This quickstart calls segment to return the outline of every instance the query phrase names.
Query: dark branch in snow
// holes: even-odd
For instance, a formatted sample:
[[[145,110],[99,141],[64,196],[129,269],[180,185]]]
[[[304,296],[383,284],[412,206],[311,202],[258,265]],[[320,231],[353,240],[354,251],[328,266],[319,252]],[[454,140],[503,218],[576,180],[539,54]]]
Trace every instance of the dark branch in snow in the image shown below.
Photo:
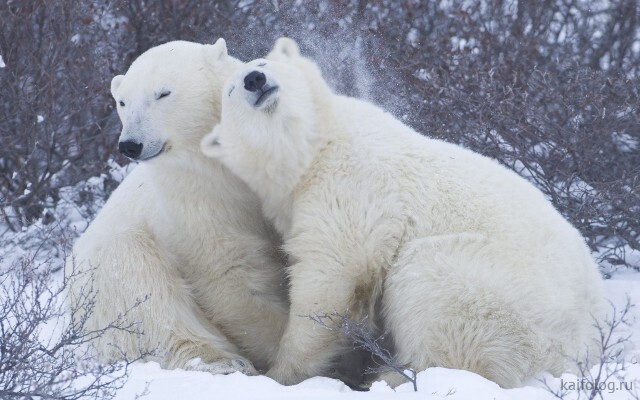
[[[377,367],[373,368],[369,368],[364,372],[367,374],[378,374],[390,370],[399,374],[411,382],[415,391],[417,391],[417,375],[415,370],[405,368],[396,361],[389,351],[384,346],[384,336],[375,336],[367,323],[368,316],[358,322],[354,321],[344,314],[335,312],[330,314],[324,313],[318,313],[308,316],[314,323],[326,329],[339,332],[351,340],[355,348],[364,350],[370,353]]]

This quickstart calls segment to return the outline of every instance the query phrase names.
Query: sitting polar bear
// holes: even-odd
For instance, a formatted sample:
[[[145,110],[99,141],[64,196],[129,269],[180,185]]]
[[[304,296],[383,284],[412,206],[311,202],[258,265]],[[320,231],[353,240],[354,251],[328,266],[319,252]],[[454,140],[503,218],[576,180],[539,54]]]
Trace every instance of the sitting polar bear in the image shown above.
[[[273,367],[266,373],[283,384],[293,384],[323,372],[332,356],[343,351],[347,342],[334,331],[315,327],[308,314],[341,312],[357,320],[381,307],[381,328],[392,335],[394,358],[405,367],[421,370],[433,366],[464,369],[483,375],[504,387],[516,387],[544,369],[559,374],[569,366],[571,360],[597,351],[597,334],[592,316],[602,312],[602,284],[597,268],[581,236],[530,183],[490,159],[460,147],[421,136],[379,108],[364,101],[333,94],[312,62],[301,57],[294,41],[282,38],[266,59],[255,60],[229,80],[223,92],[221,123],[202,142],[203,153],[221,160],[259,195],[264,211],[284,237],[284,247],[290,258],[290,317]]]
[[[272,227],[264,222],[258,199],[245,184],[214,160],[201,154],[199,141],[219,119],[222,86],[225,80],[244,64],[228,55],[224,40],[220,39],[213,46],[179,41],[167,43],[148,50],[133,63],[127,73],[113,78],[111,88],[123,126],[119,144],[120,151],[140,163],[115,190],[93,222],[75,244],[67,272],[71,278],[71,301],[81,303],[87,289],[92,288],[96,293],[94,310],[86,315],[79,309],[75,319],[87,318],[86,327],[92,330],[102,329],[125,313],[125,325],[131,323],[145,334],[137,335],[124,330],[110,329],[94,344],[103,359],[136,358],[156,348],[162,365],[220,373],[239,371],[250,374],[256,373],[254,367],[265,370],[273,360],[288,317],[284,265]],[[135,302],[146,297],[146,301],[134,308]]]

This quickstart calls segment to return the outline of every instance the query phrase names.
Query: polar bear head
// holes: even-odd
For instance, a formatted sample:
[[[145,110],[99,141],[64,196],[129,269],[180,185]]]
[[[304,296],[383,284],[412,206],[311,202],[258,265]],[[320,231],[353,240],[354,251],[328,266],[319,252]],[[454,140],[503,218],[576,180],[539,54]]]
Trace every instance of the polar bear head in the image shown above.
[[[230,78],[223,89],[221,123],[202,140],[202,150],[204,154],[218,159],[262,197],[270,197],[289,193],[309,167],[323,141],[323,132],[331,126],[330,115],[332,93],[324,81],[318,67],[311,61],[301,56],[297,46],[291,39],[280,39],[266,58],[252,61]]]
[[[206,45],[183,41],[173,41],[150,49],[135,60],[125,75],[114,76],[111,83],[111,92],[117,104],[117,111],[123,126],[119,141],[119,151],[132,160],[158,162],[179,159],[187,159],[198,153],[200,140],[219,120],[221,105],[220,94],[224,83],[243,63],[227,55],[226,41],[219,39],[214,45]]]

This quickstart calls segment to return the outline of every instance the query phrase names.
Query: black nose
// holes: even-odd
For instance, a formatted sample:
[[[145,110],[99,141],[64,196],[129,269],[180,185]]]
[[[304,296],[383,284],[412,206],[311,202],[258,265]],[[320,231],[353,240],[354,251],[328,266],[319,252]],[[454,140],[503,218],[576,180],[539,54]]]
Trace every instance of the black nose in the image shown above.
[[[254,71],[245,76],[244,81],[244,85],[245,89],[251,92],[254,92],[261,89],[265,85],[266,81],[266,77],[263,72]]]
[[[143,144],[128,140],[128,141],[119,142],[118,150],[124,155],[130,158],[135,159],[140,156],[143,148]]]

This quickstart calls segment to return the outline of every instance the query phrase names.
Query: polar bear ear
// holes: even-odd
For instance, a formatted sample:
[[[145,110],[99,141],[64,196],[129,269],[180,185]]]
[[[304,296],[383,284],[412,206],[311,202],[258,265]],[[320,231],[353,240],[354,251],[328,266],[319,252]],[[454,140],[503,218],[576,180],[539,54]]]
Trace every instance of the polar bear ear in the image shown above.
[[[201,150],[203,154],[209,157],[215,158],[219,158],[222,153],[222,149],[219,140],[219,133],[220,125],[216,125],[212,132],[203,137],[201,141]]]
[[[118,75],[112,78],[110,89],[112,95],[115,99],[117,89],[119,88],[124,78],[124,75]]]
[[[227,49],[226,42],[223,38],[219,38],[213,45],[205,45],[205,56],[207,60],[214,63],[219,61],[227,57],[228,53]]]
[[[293,39],[285,37],[281,37],[276,41],[272,50],[269,55],[282,56],[289,58],[300,57],[300,50],[298,45]]]

